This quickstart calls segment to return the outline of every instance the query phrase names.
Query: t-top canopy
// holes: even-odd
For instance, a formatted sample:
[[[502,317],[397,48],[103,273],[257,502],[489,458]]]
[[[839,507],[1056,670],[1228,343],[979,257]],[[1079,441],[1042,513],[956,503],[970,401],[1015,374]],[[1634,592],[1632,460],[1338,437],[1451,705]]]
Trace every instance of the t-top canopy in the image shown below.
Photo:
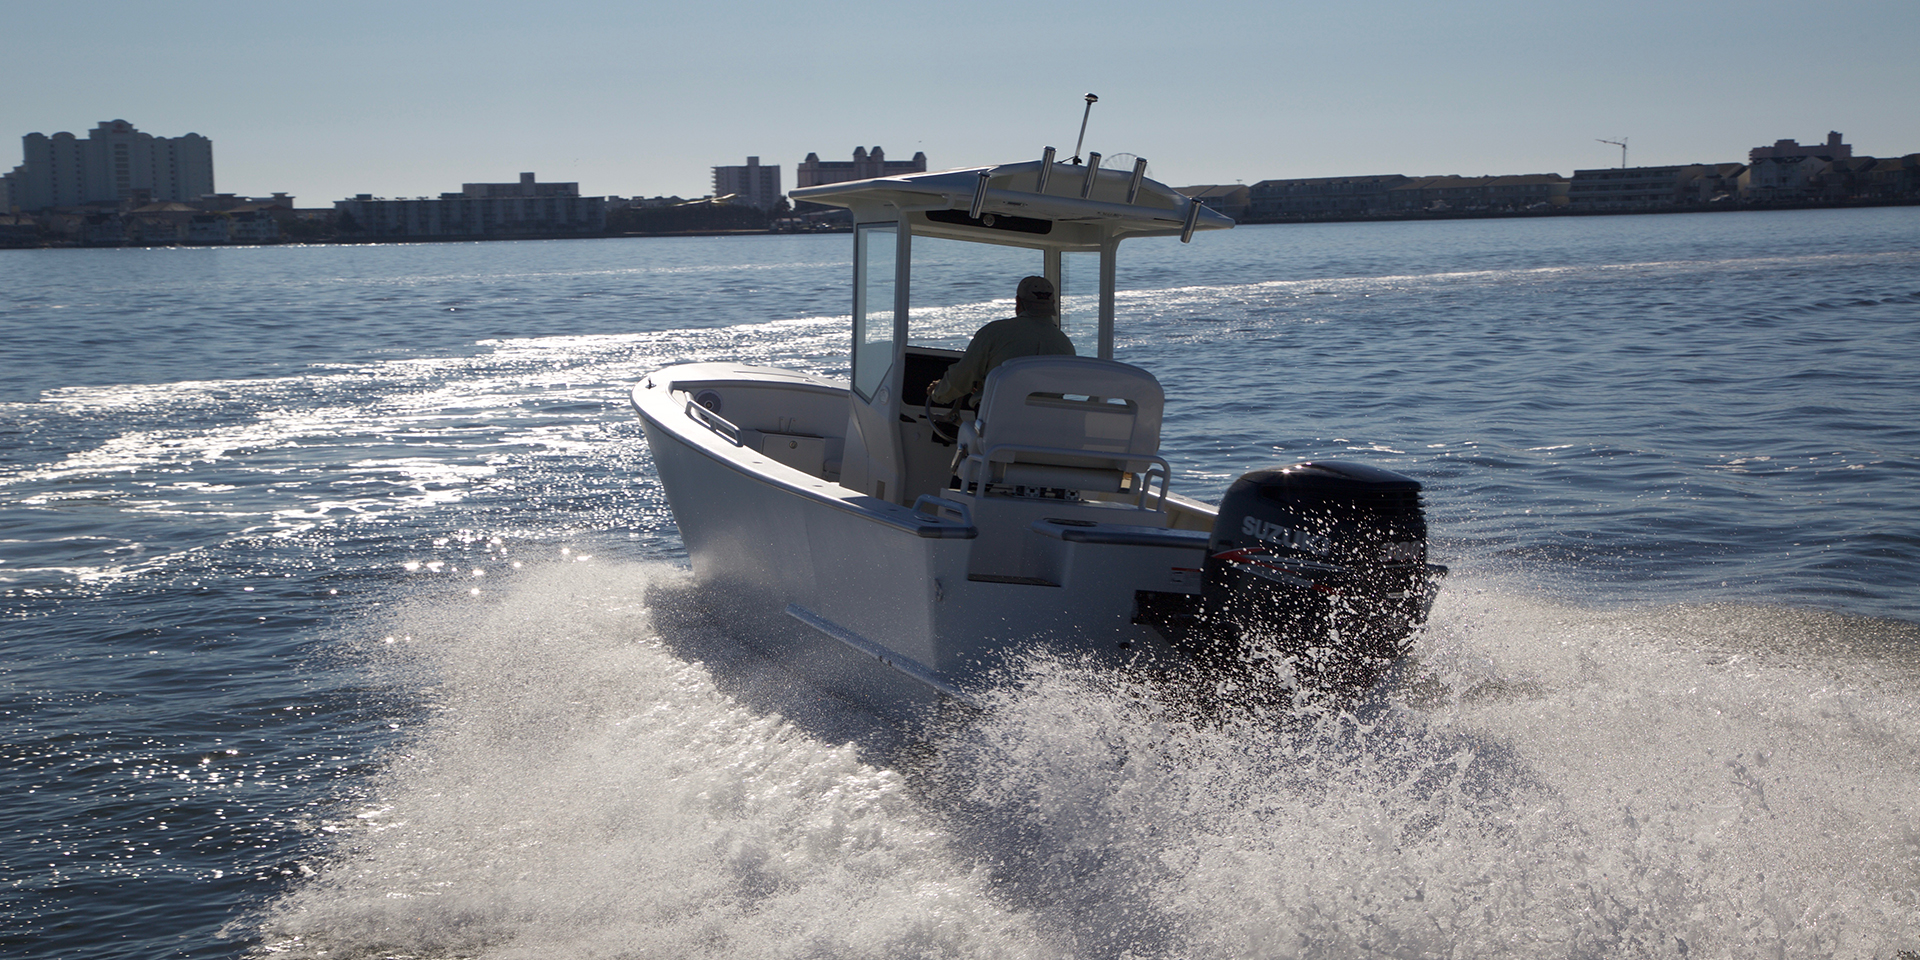
[[[1086,166],[1053,162],[1051,147],[1043,160],[820,185],[791,191],[793,199],[849,208],[858,223],[909,220],[913,234],[1066,251],[1096,251],[1133,236],[1181,236],[1184,241],[1196,230],[1232,228],[1233,221],[1169,187],[1144,177],[1145,161],[1138,161],[1132,171],[1100,170],[1096,153]]]

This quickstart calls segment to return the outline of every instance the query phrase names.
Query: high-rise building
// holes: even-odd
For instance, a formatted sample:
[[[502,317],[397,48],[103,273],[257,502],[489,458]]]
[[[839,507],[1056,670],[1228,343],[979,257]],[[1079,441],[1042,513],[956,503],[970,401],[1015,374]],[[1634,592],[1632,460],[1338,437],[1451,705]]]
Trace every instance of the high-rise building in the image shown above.
[[[713,166],[713,194],[716,198],[732,195],[748,205],[761,209],[772,209],[782,197],[779,165],[761,165],[759,157],[750,155],[745,166]]]
[[[187,201],[214,192],[211,140],[193,133],[171,139],[142,133],[125,120],[102,121],[84,140],[64,131],[50,136],[34,132],[23,137],[24,163],[7,176],[10,202],[23,210],[119,202],[144,197],[156,201]]]
[[[910,161],[887,161],[882,147],[876,146],[870,151],[858,147],[854,150],[851,162],[821,161],[815,153],[809,153],[796,170],[796,188],[803,188],[817,185],[923,172],[927,171],[927,161],[924,152],[917,152]]]

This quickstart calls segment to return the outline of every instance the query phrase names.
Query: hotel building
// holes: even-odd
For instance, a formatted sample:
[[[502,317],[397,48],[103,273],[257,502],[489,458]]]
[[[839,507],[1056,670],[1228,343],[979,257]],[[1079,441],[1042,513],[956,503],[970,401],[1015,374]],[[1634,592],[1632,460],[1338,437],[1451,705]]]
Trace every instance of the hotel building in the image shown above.
[[[34,132],[23,137],[24,163],[6,175],[6,202],[24,211],[120,203],[144,197],[153,201],[190,201],[215,191],[211,140],[193,133],[171,139],[140,132],[125,120],[102,121],[84,140],[64,131],[50,136]]]

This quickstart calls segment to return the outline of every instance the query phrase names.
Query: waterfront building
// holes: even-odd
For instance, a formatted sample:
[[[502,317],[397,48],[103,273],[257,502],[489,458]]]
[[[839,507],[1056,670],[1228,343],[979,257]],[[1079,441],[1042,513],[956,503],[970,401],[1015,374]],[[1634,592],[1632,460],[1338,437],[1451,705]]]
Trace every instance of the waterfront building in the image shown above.
[[[1415,177],[1393,174],[1261,181],[1251,186],[1247,217],[1253,221],[1338,220],[1427,212],[1516,211],[1562,207],[1567,203],[1568,180],[1556,174],[1509,175],[1476,177],[1446,176]]]
[[[95,212],[76,215],[79,226],[79,236],[82,243],[89,246],[117,246],[126,244],[128,240],[124,220],[118,212]]]
[[[855,148],[850,162],[821,161],[816,153],[809,153],[796,169],[796,189],[825,184],[926,172],[927,162],[924,152],[917,152],[909,161],[888,161],[881,146],[874,146],[871,151],[860,147]],[[813,230],[820,229],[843,229],[851,226],[851,214],[847,209],[802,201],[795,205],[796,218],[782,226],[787,229]]]
[[[1920,198],[1920,154],[1909,154],[1902,157],[1873,160],[1870,166],[1856,171],[1861,185],[1859,195],[1868,199],[1885,200]]]
[[[49,136],[34,132],[23,137],[24,162],[7,175],[6,203],[26,211],[130,202],[142,197],[162,201],[189,201],[214,190],[211,140],[193,133],[171,139],[140,132],[125,120],[103,121],[83,140],[66,131]]]
[[[744,166],[713,166],[713,195],[716,199],[732,196],[739,202],[764,210],[772,210],[783,198],[780,180],[780,167],[776,165],[762,165],[758,156],[749,156]]]
[[[1387,191],[1410,181],[1407,176],[1395,174],[1384,175],[1264,180],[1254,184],[1249,190],[1248,218],[1256,220],[1335,219],[1379,214],[1387,209]]]
[[[196,205],[199,209],[210,211],[229,211],[241,209],[269,209],[276,208],[291,212],[295,209],[294,197],[284,192],[275,192],[268,198],[246,197],[228,193],[208,194],[197,199]]]
[[[534,173],[523,172],[517,181],[500,183],[464,183],[459,194],[441,194],[442,198],[480,198],[579,197],[578,182],[538,182]]]
[[[1798,165],[1804,172],[1804,182],[1799,188],[1779,187],[1755,199],[1763,201],[1801,201],[1823,203],[1843,203],[1851,201],[1883,201],[1913,199],[1920,194],[1915,174],[1920,174],[1920,154],[1898,158],[1879,158],[1859,156],[1829,160],[1813,157]]]
[[[25,215],[0,212],[0,248],[15,247],[23,247],[35,245],[40,240],[41,226],[34,218]]]
[[[187,240],[189,224],[193,217],[202,212],[198,207],[176,201],[161,201],[136,207],[124,216],[125,235],[129,242],[140,244],[165,244]]]
[[[344,234],[380,238],[423,237],[427,238],[592,235],[606,232],[607,198],[579,196],[577,183],[539,183],[532,172],[522,174],[518,183],[469,183],[458,193],[442,193],[439,198],[389,199],[363,194],[333,204]]]
[[[1684,204],[1710,201],[1716,196],[1738,191],[1737,179],[1744,167],[1738,164],[1688,164],[1677,165],[1576,170],[1567,193],[1570,206],[1574,211],[1591,211],[1669,208]]]
[[[1744,183],[1743,195],[1746,199],[1764,201],[1803,199],[1807,197],[1811,183],[1825,173],[1827,166],[1837,161],[1853,160],[1852,147],[1842,141],[1842,133],[1831,131],[1825,144],[1803,146],[1791,139],[1778,140],[1773,146],[1753,148],[1749,154],[1749,171]]]
[[[235,243],[266,243],[278,239],[280,231],[278,219],[267,211],[254,209],[242,209],[228,214],[228,240]]]
[[[804,188],[824,184],[927,172],[927,161],[924,152],[917,152],[909,161],[887,161],[882,147],[876,146],[870,151],[856,146],[851,162],[821,161],[816,153],[809,153],[796,169],[796,188]]]
[[[186,241],[193,244],[223,244],[229,242],[232,236],[228,217],[222,214],[205,212],[192,215],[188,220]]]
[[[1389,188],[1385,193],[1387,209],[1391,212],[1499,211],[1506,212],[1561,207],[1568,203],[1570,185],[1567,179],[1557,174],[1532,174],[1473,177],[1449,176],[1413,178]]]

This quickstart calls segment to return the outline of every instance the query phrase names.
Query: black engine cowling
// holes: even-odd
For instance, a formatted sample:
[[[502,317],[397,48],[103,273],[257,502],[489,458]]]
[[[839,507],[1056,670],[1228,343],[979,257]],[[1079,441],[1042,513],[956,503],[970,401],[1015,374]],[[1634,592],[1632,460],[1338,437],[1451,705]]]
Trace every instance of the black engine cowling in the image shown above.
[[[1361,688],[1371,685],[1406,650],[1413,632],[1425,622],[1445,568],[1427,563],[1426,528],[1418,481],[1389,471],[1355,463],[1317,462],[1251,472],[1236,480],[1221,502],[1205,562],[1200,610],[1186,644],[1203,664],[1248,672],[1255,681],[1282,677],[1277,661],[1286,661],[1299,684],[1321,688]]]

